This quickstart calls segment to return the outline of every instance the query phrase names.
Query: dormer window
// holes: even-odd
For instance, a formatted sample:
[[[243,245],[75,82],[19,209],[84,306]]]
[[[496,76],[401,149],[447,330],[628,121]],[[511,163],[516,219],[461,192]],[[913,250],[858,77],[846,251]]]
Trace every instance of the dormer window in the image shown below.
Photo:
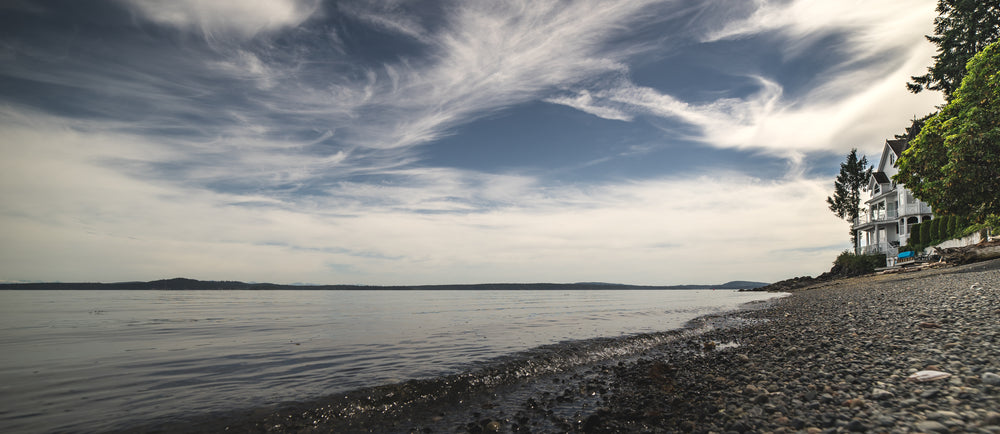
[[[889,157],[889,161],[890,165],[894,165],[895,161],[895,156],[894,154],[890,152]]]
[[[880,184],[875,184],[873,191],[874,194],[876,195],[880,194],[881,191]]]

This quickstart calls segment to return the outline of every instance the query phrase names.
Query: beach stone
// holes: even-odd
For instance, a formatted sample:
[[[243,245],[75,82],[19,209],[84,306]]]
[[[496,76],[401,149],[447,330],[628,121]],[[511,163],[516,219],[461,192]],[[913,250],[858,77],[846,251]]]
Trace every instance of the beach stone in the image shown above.
[[[744,433],[751,430],[752,428],[742,422],[735,422],[727,427],[727,431],[731,431],[740,433]]]
[[[855,419],[847,424],[846,429],[852,432],[863,432],[868,430],[868,427],[860,420]]]
[[[920,398],[928,399],[936,397],[941,394],[939,389],[929,389],[924,391],[920,394]]]
[[[991,411],[986,413],[986,414],[982,421],[982,426],[1000,426],[1000,413]]]
[[[934,411],[927,413],[926,418],[929,420],[958,419],[961,419],[961,416],[954,412],[948,411]]]
[[[1000,385],[1000,375],[992,372],[986,372],[981,375],[981,380],[983,384],[992,385]]]
[[[943,424],[939,422],[935,421],[922,421],[915,424],[917,430],[924,432],[942,433],[946,433],[950,432],[949,428]]]
[[[875,422],[882,427],[889,427],[894,426],[898,423],[895,418],[888,416],[880,416],[875,419]]]
[[[882,400],[891,399],[895,397],[893,393],[887,390],[879,388],[874,388],[872,392],[872,398],[876,400]]]

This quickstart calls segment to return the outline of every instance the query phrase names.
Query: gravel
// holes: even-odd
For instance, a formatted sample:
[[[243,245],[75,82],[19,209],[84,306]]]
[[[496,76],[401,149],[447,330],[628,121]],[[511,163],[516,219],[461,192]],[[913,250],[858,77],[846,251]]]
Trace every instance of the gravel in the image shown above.
[[[616,368],[612,391],[605,395],[598,422],[591,422],[589,432],[920,432],[937,433],[960,432],[1000,433],[1000,383],[1000,271],[1000,261],[899,275],[849,279],[799,292],[767,309],[740,314],[758,320],[753,325],[710,332],[686,341],[687,352],[674,348],[663,348],[658,354]],[[926,370],[945,372],[952,375],[923,383],[907,379],[914,373]],[[697,351],[707,341],[737,343],[722,351]],[[655,372],[670,372],[669,377],[658,376]]]

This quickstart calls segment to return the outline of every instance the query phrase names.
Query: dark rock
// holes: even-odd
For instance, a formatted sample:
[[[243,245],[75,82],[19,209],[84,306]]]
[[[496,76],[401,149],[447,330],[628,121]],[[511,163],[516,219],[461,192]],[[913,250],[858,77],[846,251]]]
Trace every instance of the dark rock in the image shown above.
[[[855,419],[848,423],[846,427],[848,431],[855,432],[863,432],[868,430],[868,427],[860,420]]]

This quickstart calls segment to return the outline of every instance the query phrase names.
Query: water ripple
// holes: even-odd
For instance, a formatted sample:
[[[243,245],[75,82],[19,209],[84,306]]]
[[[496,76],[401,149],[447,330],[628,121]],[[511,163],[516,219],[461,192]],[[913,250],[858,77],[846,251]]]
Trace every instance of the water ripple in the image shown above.
[[[272,404],[417,378],[453,384],[488,385],[639,351],[668,339],[654,332],[677,328],[696,316],[732,309],[743,303],[771,296],[766,294],[725,291],[546,291],[56,291],[0,291],[0,431],[98,431],[126,427],[154,419]]]

